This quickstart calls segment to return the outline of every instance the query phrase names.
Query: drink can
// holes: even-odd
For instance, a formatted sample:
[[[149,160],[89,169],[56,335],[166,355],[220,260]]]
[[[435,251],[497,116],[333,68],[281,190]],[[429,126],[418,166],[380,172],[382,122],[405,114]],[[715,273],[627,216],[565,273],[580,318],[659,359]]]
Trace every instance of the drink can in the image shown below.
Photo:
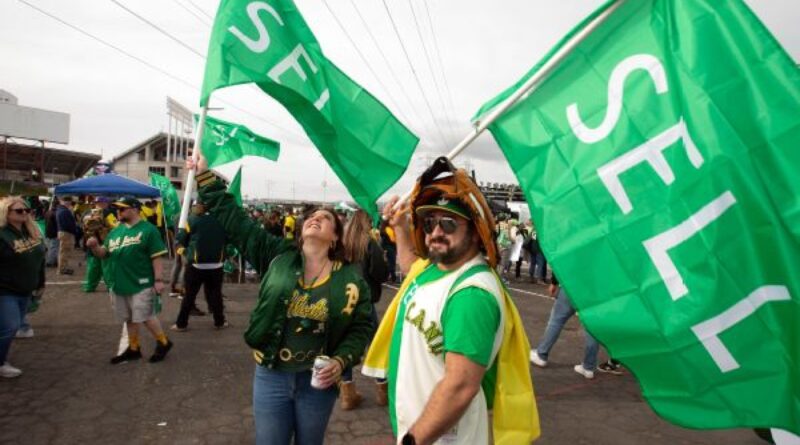
[[[321,355],[316,357],[313,364],[312,370],[311,387],[318,389],[323,389],[320,382],[318,377],[318,373],[327,366],[331,360],[329,356]]]

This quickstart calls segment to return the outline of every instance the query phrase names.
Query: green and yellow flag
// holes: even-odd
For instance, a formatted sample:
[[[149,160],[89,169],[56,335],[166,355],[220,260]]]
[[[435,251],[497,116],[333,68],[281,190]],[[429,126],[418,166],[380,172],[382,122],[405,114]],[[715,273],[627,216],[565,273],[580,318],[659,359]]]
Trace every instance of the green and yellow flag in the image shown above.
[[[280,143],[256,134],[245,126],[206,116],[205,122],[204,135],[202,142],[202,152],[208,163],[208,167],[211,168],[237,160],[247,156],[255,156],[277,161],[280,153]]]
[[[376,200],[401,177],[407,167],[418,140],[383,104],[351,79],[324,56],[320,46],[292,0],[247,1],[243,0],[221,0],[211,37],[201,97],[201,106],[207,105],[210,94],[217,89],[238,84],[253,83],[282,104],[296,119],[358,204],[377,217]]]
[[[694,428],[777,427],[800,434],[800,124],[800,71],[784,50],[741,0],[630,0],[622,4],[542,80],[535,89],[489,127],[513,169],[530,205],[543,249],[589,331],[637,376],[647,400],[658,414],[675,423]],[[489,102],[480,114],[506,99],[516,86]],[[541,69],[541,62],[517,86]],[[574,31],[562,43],[584,27],[596,14]]]

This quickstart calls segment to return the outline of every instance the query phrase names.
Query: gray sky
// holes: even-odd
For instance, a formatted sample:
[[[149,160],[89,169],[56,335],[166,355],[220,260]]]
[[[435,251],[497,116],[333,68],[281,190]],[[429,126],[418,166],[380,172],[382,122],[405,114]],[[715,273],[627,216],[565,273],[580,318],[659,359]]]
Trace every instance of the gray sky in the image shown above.
[[[505,0],[493,2],[482,0],[385,0],[425,93],[420,92],[381,0],[295,0],[327,56],[386,105],[423,140],[407,173],[390,192],[404,193],[432,155],[445,154],[470,131],[469,119],[483,103],[515,81],[548,51],[560,38],[604,1],[598,0]],[[165,100],[168,95],[190,108],[196,108],[200,91],[133,60],[15,0],[1,0],[0,5],[0,87],[17,96],[21,105],[71,113],[71,131],[69,149],[97,153],[108,159],[167,127]],[[272,99],[250,87],[241,86],[215,92],[214,97],[236,105],[239,110],[212,100],[212,106],[226,107],[214,116],[244,124],[258,133],[282,142],[279,163],[249,157],[243,171],[243,194],[256,197],[349,199],[346,191],[290,115]],[[185,47],[167,38],[110,0],[24,0],[195,86],[201,85],[205,60]],[[218,0],[116,0],[123,5],[172,34],[189,47],[205,55],[210,33],[210,17],[216,11]],[[752,0],[747,2],[797,62],[800,58],[800,4],[792,0]],[[486,133],[461,157],[475,168],[480,181],[516,182],[496,143]],[[413,6],[425,46],[434,66],[430,70],[412,13]],[[364,62],[335,20],[339,19],[369,63]],[[239,164],[231,164],[219,170],[231,176]],[[376,41],[368,33],[357,13],[365,18]],[[369,68],[380,76],[380,83]]]

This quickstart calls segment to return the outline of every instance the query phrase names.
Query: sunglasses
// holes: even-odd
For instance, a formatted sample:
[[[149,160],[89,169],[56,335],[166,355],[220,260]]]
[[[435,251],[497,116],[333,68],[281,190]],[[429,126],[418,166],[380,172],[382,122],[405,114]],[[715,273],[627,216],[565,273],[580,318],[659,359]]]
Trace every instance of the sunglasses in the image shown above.
[[[9,209],[12,211],[20,215],[25,214],[30,214],[32,210],[29,208],[17,208],[13,209]]]
[[[431,234],[435,229],[437,224],[445,234],[453,234],[457,230],[458,226],[458,222],[455,218],[446,216],[437,218],[433,217],[425,217],[423,220],[423,229],[426,234]]]

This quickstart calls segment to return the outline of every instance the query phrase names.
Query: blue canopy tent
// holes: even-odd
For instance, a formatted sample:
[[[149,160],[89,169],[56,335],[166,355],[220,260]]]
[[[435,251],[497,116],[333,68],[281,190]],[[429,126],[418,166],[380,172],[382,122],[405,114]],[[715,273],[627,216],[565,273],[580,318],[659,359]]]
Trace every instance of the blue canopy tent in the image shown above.
[[[161,198],[159,189],[150,186],[126,177],[114,174],[106,174],[104,175],[94,176],[80,179],[56,186],[54,191],[55,195],[90,195],[113,196],[131,195],[132,196],[150,198]]]

